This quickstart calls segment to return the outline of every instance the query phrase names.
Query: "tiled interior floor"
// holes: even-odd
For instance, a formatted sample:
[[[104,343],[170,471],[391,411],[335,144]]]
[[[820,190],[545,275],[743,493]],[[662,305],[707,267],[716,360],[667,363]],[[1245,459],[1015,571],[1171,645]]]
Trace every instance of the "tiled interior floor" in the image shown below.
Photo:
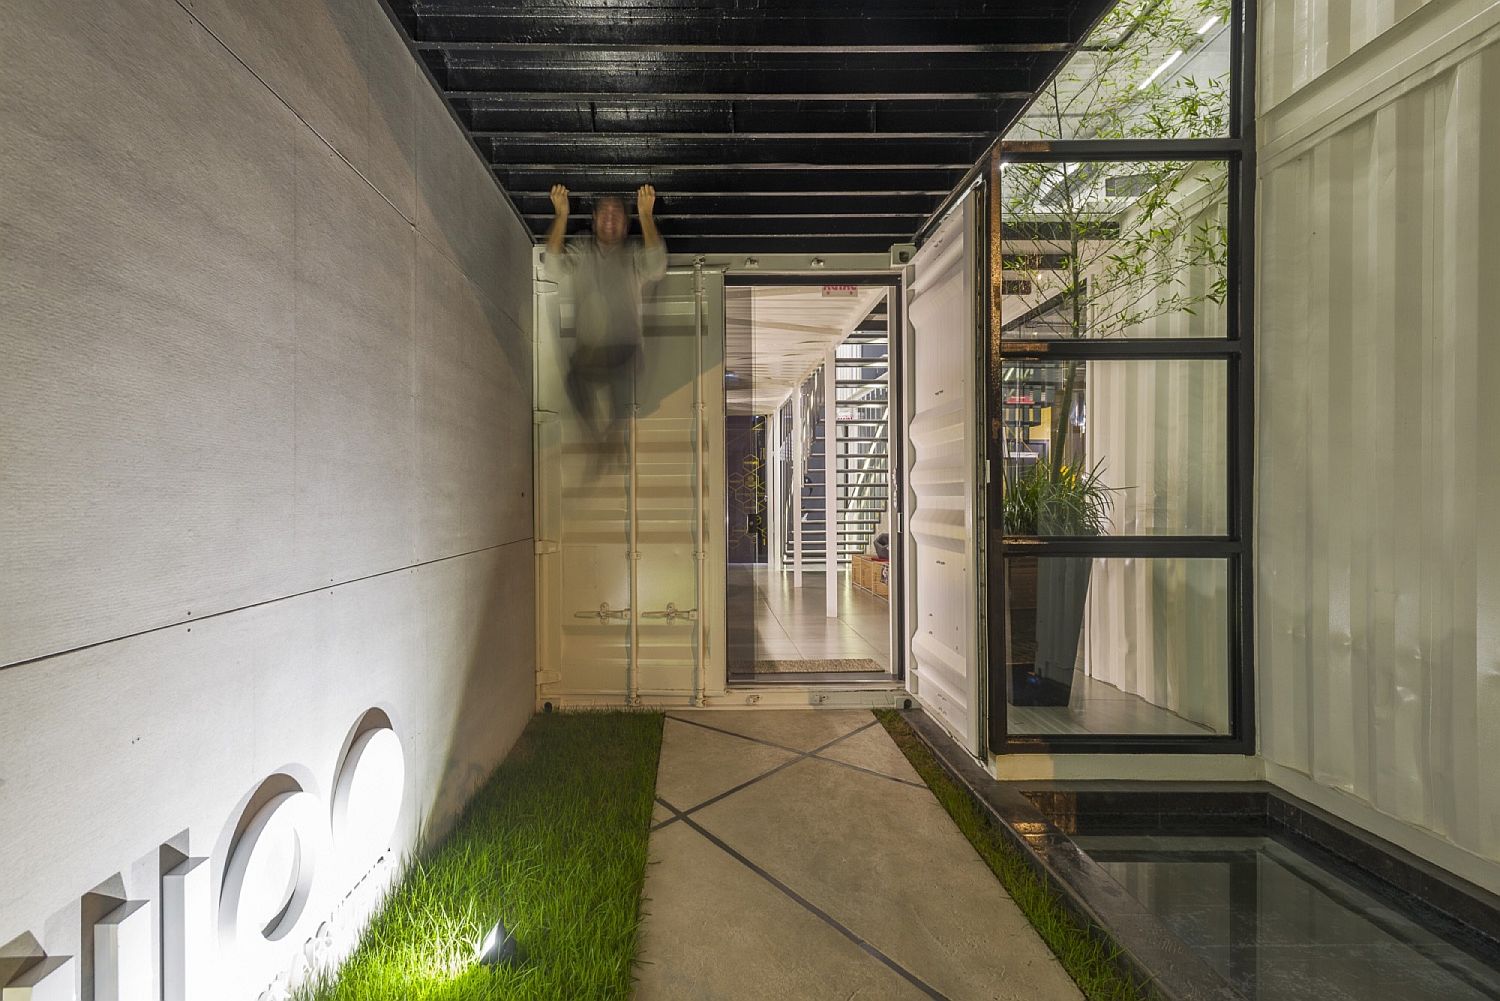
[[[636,999],[879,999],[926,998],[1077,1001],[1082,995],[881,727],[865,710],[672,711],[666,719],[645,895]]]
[[[1080,674],[1074,682],[1070,705],[1065,707],[1010,706],[1007,710],[1007,731],[1017,735],[1048,734],[1086,734],[1210,735],[1211,729],[1110,684]]]
[[[827,618],[825,573],[805,571],[803,587],[795,588],[791,571],[772,576],[765,566],[755,566],[752,571],[755,630],[753,660],[869,659],[876,662],[882,671],[890,671],[889,603],[862,589],[854,587],[847,570],[839,572],[839,618]],[[751,615],[753,610],[730,607],[730,615]],[[747,589],[733,589],[733,595],[748,595]],[[751,657],[734,658],[737,663]]]

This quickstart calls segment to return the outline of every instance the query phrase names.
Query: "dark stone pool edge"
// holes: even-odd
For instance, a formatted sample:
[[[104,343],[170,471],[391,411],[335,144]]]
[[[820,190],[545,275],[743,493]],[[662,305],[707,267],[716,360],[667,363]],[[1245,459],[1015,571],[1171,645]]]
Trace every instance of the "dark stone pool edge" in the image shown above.
[[[1058,893],[1066,907],[1094,934],[1118,952],[1116,963],[1123,975],[1155,992],[1165,1001],[1242,1001],[1241,995],[1096,864],[1014,786],[996,781],[921,710],[902,710],[902,715],[952,779],[969,791],[1043,879]]]
[[[1393,844],[1263,782],[1185,783],[1039,781],[1019,783],[997,781],[926,714],[914,708],[901,713],[950,776],[973,796],[1039,874],[1058,892],[1067,907],[1098,936],[1118,950],[1121,973],[1154,990],[1166,1001],[1240,1001],[1242,996],[1076,846],[1069,835],[1094,829],[1110,833],[1253,833],[1282,832],[1409,895],[1491,942],[1500,944],[1500,898]]]

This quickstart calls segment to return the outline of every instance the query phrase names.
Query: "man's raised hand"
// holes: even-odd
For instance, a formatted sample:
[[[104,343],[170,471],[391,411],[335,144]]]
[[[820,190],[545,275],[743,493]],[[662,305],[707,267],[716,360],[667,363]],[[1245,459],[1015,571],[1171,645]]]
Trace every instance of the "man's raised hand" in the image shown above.
[[[550,191],[550,196],[555,215],[566,217],[569,213],[569,191],[563,184],[559,183],[553,185]]]
[[[637,201],[638,215],[643,219],[652,217],[656,195],[655,188],[651,184],[641,185],[637,192]]]

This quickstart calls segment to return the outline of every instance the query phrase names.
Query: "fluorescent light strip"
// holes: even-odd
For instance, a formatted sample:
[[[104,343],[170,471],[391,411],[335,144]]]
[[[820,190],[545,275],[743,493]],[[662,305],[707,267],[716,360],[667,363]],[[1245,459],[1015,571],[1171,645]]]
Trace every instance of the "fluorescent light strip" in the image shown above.
[[[1219,15],[1213,15],[1197,30],[1196,34],[1202,36],[1212,28],[1219,21]]]
[[[1139,85],[1138,89],[1144,89],[1153,83],[1157,78],[1160,75],[1172,65],[1184,54],[1182,50],[1176,50]]]

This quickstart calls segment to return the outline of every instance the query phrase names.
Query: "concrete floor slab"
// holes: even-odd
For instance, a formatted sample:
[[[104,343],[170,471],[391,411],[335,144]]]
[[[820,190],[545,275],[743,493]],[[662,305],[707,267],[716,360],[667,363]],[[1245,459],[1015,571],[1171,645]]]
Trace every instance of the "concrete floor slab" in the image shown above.
[[[665,722],[656,794],[679,810],[688,810],[721,793],[795,759],[793,753],[750,740],[687,723],[669,717]]]
[[[820,756],[865,768],[888,776],[913,782],[921,782],[920,778],[899,748],[895,744],[882,726],[877,726],[853,734],[824,751],[820,752]]]
[[[1003,1001],[1080,1001],[1080,992],[926,787],[892,781],[887,776],[916,779],[885,731],[864,711],[769,710],[672,714],[801,749],[804,756],[751,782],[684,820],[675,820],[652,834],[647,915],[643,925],[639,997],[762,998],[930,997]],[[733,755],[673,760],[694,751],[689,740],[677,740],[663,746],[662,773],[681,785],[683,773],[735,767]],[[733,787],[733,781],[694,778],[702,787]],[[837,741],[818,753],[835,761],[805,755],[829,740]],[[668,719],[679,734],[693,725]],[[860,955],[873,970],[849,962]]]
[[[1073,1001],[1082,995],[928,790],[906,786],[808,758],[700,812],[697,817],[706,828],[947,997],[1023,1001]]]
[[[846,735],[874,721],[871,714],[862,710],[833,710],[825,711],[803,710],[782,711],[776,710],[730,710],[724,711],[673,712],[670,716],[697,721],[716,728],[801,751],[811,751],[828,742]]]
[[[679,821],[653,834],[646,886],[635,1001],[739,1001],[743,999],[914,999],[928,996],[867,953],[855,943],[687,825]]]

